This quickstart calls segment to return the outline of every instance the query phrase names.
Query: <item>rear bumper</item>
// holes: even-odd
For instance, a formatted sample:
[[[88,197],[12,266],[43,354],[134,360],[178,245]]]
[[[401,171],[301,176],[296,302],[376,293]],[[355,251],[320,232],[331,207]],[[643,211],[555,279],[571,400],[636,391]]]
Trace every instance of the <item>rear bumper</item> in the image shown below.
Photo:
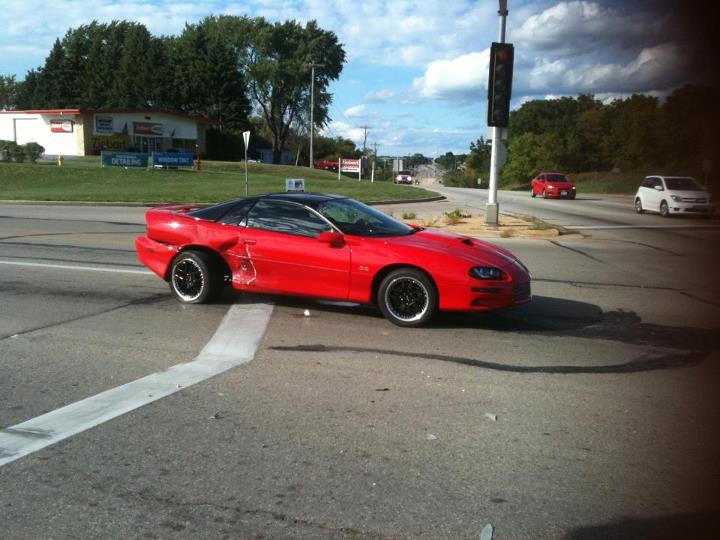
[[[169,266],[176,255],[179,251],[177,246],[161,243],[153,240],[146,236],[141,236],[136,238],[135,243],[136,251],[140,262],[146,266],[164,280],[168,279]]]

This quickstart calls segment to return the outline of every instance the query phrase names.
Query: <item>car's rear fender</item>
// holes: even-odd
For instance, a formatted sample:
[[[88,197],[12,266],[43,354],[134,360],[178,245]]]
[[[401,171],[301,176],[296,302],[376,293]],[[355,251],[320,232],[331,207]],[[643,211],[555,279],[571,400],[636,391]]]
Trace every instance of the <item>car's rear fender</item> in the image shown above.
[[[217,269],[222,272],[223,276],[227,279],[232,275],[230,267],[227,262],[220,253],[204,245],[192,244],[188,244],[179,249],[179,253],[190,251],[193,251],[205,253],[209,256],[211,261],[215,264]],[[169,278],[169,265],[168,267],[168,271],[165,277],[167,281]]]

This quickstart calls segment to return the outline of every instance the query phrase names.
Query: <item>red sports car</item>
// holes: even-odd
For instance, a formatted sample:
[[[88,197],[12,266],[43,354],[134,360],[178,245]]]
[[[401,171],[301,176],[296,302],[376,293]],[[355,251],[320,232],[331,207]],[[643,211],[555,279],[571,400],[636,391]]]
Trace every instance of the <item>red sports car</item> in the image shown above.
[[[183,205],[155,207],[146,213],[147,234],[136,239],[136,248],[140,261],[169,283],[172,293],[183,303],[202,303],[216,298],[228,282],[236,289],[243,291],[306,296],[378,305],[385,317],[398,326],[422,326],[437,310],[458,311],[484,311],[531,301],[530,278],[527,268],[507,250],[469,237],[404,224],[377,210],[352,199],[334,195],[303,193],[280,193],[243,198],[207,207]]]
[[[575,199],[576,195],[576,188],[574,183],[565,175],[561,173],[543,172],[535,177],[531,182],[531,196],[534,197],[541,195],[545,198],[553,197],[556,198],[564,198]]]

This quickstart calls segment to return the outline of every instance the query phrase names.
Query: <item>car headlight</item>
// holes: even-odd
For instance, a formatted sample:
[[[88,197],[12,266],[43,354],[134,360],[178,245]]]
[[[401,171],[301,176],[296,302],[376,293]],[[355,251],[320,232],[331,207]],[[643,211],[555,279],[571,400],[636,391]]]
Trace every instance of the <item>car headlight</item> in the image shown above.
[[[504,275],[502,270],[495,267],[490,267],[478,266],[470,269],[469,274],[470,276],[478,279],[487,280],[498,280],[502,279]]]
[[[572,190],[576,190],[576,187],[574,186],[571,187]]]
[[[671,199],[676,202],[681,202],[683,197],[675,195],[671,195]]]
[[[551,185],[548,185],[547,188],[550,189],[555,189],[555,186]]]

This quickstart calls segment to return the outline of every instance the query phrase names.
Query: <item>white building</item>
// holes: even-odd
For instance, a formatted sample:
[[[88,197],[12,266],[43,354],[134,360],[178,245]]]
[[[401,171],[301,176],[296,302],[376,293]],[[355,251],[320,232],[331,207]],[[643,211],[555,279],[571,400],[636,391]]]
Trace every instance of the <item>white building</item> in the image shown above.
[[[0,140],[9,140],[21,144],[36,142],[44,147],[46,155],[80,156],[98,154],[103,150],[146,152],[176,150],[194,152],[204,155],[206,151],[206,126],[217,122],[203,117],[181,113],[134,109],[83,110],[76,109],[0,111]]]

